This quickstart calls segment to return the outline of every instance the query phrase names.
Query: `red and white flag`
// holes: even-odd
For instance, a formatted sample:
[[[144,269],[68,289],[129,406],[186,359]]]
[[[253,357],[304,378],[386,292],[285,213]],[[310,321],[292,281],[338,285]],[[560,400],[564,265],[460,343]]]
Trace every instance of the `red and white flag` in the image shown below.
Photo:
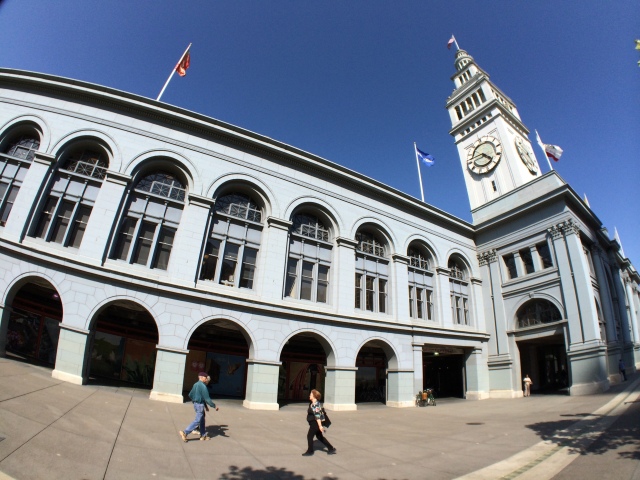
[[[452,34],[452,36],[449,40],[447,44],[447,48],[450,49],[453,44],[454,44],[455,40],[454,36]]]
[[[175,68],[175,71],[183,78],[186,74],[186,70],[189,68],[190,64],[190,48],[189,48],[178,63]]]
[[[563,150],[558,146],[557,145],[545,144],[545,151],[548,157],[552,158],[553,160],[557,162],[560,158],[563,152]]]

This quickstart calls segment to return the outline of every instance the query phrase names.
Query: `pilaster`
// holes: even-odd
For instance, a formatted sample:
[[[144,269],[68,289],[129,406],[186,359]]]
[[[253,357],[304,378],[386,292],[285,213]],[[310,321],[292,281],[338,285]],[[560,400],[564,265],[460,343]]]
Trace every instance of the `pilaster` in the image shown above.
[[[289,230],[293,222],[275,217],[267,217],[267,229],[263,234],[262,245],[259,256],[259,274],[261,281],[260,295],[267,301],[278,301],[282,299],[284,287],[285,268],[288,249],[288,242]]]
[[[337,251],[335,255],[337,266],[334,278],[337,286],[334,290],[334,299],[336,300],[338,313],[342,315],[353,315],[355,307],[354,301],[355,283],[355,252],[357,245],[357,241],[343,237],[336,237]]]
[[[396,317],[399,322],[410,322],[411,320],[409,312],[409,299],[407,291],[408,279],[408,269],[409,257],[397,254],[393,254],[392,257],[394,275],[393,290],[393,296],[392,300]]]
[[[326,372],[324,399],[324,405],[328,410],[341,411],[350,411],[358,409],[355,402],[355,391],[356,367],[328,367],[324,367]]]
[[[175,349],[157,346],[157,352],[154,373],[154,377],[153,388],[149,397],[151,400],[155,400],[173,403],[183,403],[184,399],[182,394],[186,361],[188,350]]]
[[[435,293],[437,297],[437,302],[436,309],[438,314],[436,318],[439,318],[442,325],[448,328],[453,328],[453,321],[451,309],[450,286],[449,278],[450,273],[449,269],[439,267],[435,267],[436,275],[435,280],[437,284],[436,292]]]
[[[418,393],[413,391],[414,383],[414,371],[401,369],[387,369],[387,396],[386,405],[390,407],[411,407],[415,406],[415,394]]]
[[[246,396],[243,402],[243,406],[249,409],[264,410],[278,410],[279,406],[277,400],[280,362],[261,361],[254,359],[247,359],[248,369],[247,375]]]
[[[88,359],[87,350],[90,331],[68,326],[61,322],[56,357],[55,368],[52,372],[52,377],[60,380],[79,385],[86,383],[85,367],[85,363]]]

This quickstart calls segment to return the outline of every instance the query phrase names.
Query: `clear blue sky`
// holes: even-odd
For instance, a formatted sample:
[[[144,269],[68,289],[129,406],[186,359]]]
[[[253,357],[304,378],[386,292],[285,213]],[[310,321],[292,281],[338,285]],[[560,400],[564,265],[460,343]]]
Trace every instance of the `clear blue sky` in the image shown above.
[[[525,2],[519,1],[384,1],[380,0],[318,1],[190,1],[4,0],[0,5],[0,65],[75,78],[155,98],[187,44],[193,41],[191,66],[185,78],[175,76],[161,100],[277,139],[362,173],[419,198],[420,194],[412,142],[436,157],[436,165],[423,171],[426,202],[466,220],[471,220],[460,162],[449,130],[452,126],[444,106],[453,89],[454,51],[445,49],[451,33],[502,90],[516,103],[523,121],[531,131],[537,129],[545,142],[560,145],[565,153],[555,169],[581,196],[586,193],[593,209],[612,235],[616,226],[626,254],[640,268],[639,170],[640,154],[640,53],[634,49],[634,38],[640,38],[640,4],[636,1]],[[543,173],[549,169],[531,135]]]

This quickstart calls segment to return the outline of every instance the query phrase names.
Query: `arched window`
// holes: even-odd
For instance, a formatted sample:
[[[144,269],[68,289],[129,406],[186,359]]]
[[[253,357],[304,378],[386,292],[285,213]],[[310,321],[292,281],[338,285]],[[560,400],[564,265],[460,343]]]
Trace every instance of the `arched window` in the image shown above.
[[[261,243],[262,223],[262,208],[248,195],[238,192],[221,195],[216,201],[214,209],[215,213],[212,220],[210,231],[201,265],[200,280],[209,281],[233,287],[253,289],[258,254]]]
[[[542,299],[535,299],[527,302],[519,308],[517,314],[517,324],[518,328],[524,328],[532,326],[555,322],[562,319],[560,312],[552,302]]]
[[[435,320],[434,313],[434,302],[432,262],[431,256],[426,249],[417,245],[413,245],[408,248],[409,264],[408,270],[409,280],[409,294],[410,316],[413,318],[427,320]]]
[[[111,258],[127,261],[126,262],[163,270],[167,269],[175,235],[181,219],[186,193],[185,185],[174,174],[163,171],[156,171],[142,177],[131,191],[127,210],[122,219]]]
[[[78,248],[81,243],[88,221],[108,165],[108,158],[104,149],[96,145],[88,145],[86,141],[69,148],[63,153],[45,204],[35,228],[34,236],[65,246]]]
[[[310,214],[301,213],[293,215],[289,239],[289,251],[287,265],[285,292],[285,297],[301,299],[321,303],[327,303],[329,286],[329,273],[331,264],[332,246],[329,242],[330,233],[328,229],[319,218]]]
[[[370,231],[359,230],[356,235],[357,246],[356,251],[355,296],[355,308],[367,311],[387,313],[388,309],[388,288],[389,262],[387,258],[385,245],[376,234]]]
[[[453,323],[461,325],[471,325],[469,306],[469,288],[467,270],[464,264],[458,258],[451,257],[448,263],[449,275],[450,299]]]

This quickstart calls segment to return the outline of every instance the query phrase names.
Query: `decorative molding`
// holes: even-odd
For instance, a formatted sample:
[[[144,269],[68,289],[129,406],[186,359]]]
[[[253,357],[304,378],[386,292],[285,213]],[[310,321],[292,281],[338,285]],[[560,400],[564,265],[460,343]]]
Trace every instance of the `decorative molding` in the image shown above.
[[[391,255],[392,260],[397,263],[408,265],[410,260],[408,256],[395,253]]]
[[[574,234],[579,235],[580,231],[580,229],[578,225],[572,220],[574,219],[569,219],[569,220],[558,225],[562,230],[565,236],[572,234]]]
[[[358,242],[357,240],[352,239],[344,237],[336,237],[335,240],[338,247],[341,247],[350,248],[354,250],[357,248]]]
[[[497,254],[496,249],[492,249],[478,254],[477,256],[479,263],[480,266],[487,265],[497,260]]]
[[[450,274],[450,270],[447,268],[436,266],[438,267],[435,267],[436,274],[441,275],[449,276]]]
[[[46,166],[50,166],[56,161],[56,157],[53,155],[42,152],[36,151],[34,157],[33,161],[34,163],[38,163]]]
[[[562,229],[558,227],[563,224],[558,224],[560,225],[553,226],[548,229],[547,230],[554,240],[557,239],[561,238],[563,235]]]
[[[275,217],[271,216],[270,215],[267,219],[267,223],[269,227],[273,227],[279,229],[287,231],[289,230],[293,223],[293,222]]]
[[[216,201],[212,198],[199,195],[191,193],[188,193],[188,204],[203,207],[208,209],[213,207]]]
[[[130,175],[123,174],[115,171],[107,170],[105,178],[105,181],[121,185],[128,185],[132,178]]]

